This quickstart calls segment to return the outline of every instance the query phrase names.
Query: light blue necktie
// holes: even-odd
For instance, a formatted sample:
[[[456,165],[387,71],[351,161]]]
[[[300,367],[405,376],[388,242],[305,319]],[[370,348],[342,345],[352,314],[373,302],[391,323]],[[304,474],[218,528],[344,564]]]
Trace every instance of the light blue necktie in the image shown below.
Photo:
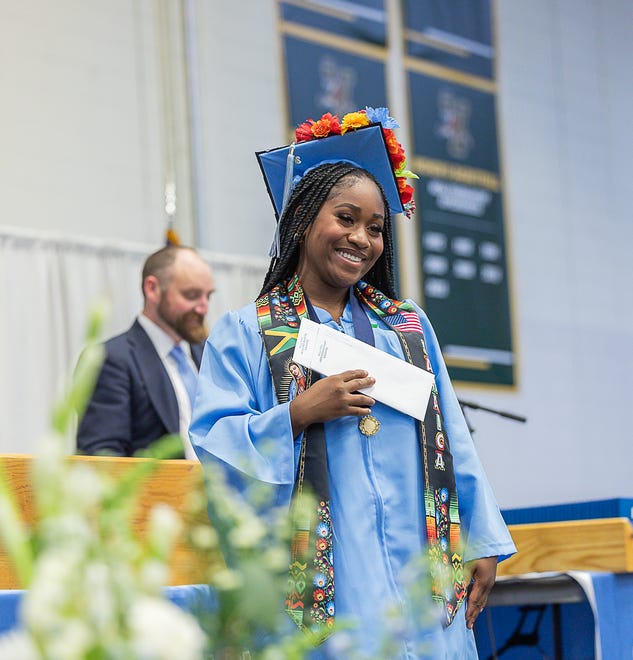
[[[176,344],[170,351],[170,355],[173,357],[177,364],[178,370],[187,391],[192,407],[193,407],[196,392],[197,382],[197,375],[191,366],[181,346]]]

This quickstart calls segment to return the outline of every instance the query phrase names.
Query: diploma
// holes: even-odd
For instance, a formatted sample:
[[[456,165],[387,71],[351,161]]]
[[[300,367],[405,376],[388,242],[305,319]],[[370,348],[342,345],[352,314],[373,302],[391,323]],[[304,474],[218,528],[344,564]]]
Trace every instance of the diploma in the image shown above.
[[[424,420],[434,378],[432,374],[403,360],[397,358],[343,333],[304,318],[301,323],[293,356],[294,361],[323,375],[327,376],[354,369],[362,369],[375,379],[375,384],[360,391],[383,403],[420,420]]]

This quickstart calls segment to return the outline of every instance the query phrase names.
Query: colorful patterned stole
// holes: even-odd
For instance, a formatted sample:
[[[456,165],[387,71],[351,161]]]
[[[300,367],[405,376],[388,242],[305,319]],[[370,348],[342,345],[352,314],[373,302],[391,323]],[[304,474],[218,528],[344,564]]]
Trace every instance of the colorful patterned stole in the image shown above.
[[[289,587],[285,609],[299,627],[316,635],[319,642],[326,638],[334,620],[334,572],[325,439],[322,424],[315,424],[304,431],[294,495],[300,495],[305,481],[317,497],[317,512],[294,520],[291,554]],[[420,440],[424,474],[424,499],[433,599],[444,606],[445,625],[449,625],[467,594],[463,576],[458,505],[452,459],[447,435],[444,427],[437,388],[433,387],[424,422],[420,422]],[[256,301],[258,320],[267,354],[277,398],[280,403],[287,402],[310,385],[312,373],[291,361],[301,318],[308,317],[308,304],[296,274],[285,286],[277,285]],[[367,283],[360,281],[355,288],[357,299],[397,333],[407,361],[432,372],[425,345],[419,317],[410,304],[390,299]]]
[[[285,602],[286,612],[300,628],[311,635],[316,646],[328,637],[334,624],[334,576],[332,542],[333,538],[330,511],[324,424],[314,424],[304,430],[291,510],[292,530],[288,589]],[[307,302],[296,274],[285,287],[278,285],[256,301],[258,321],[266,351],[278,402],[286,403],[310,386],[313,376],[312,372],[293,362],[292,357],[301,318],[309,318]],[[303,499],[304,486],[311,497]]]
[[[461,534],[458,501],[452,455],[440,405],[439,393],[434,382],[424,421],[419,421],[419,436],[423,461],[424,481],[424,502],[433,600],[443,607],[444,616],[444,626],[449,626],[467,595],[467,585],[464,579]],[[355,289],[360,300],[397,333],[407,361],[432,373],[432,368],[427,352],[422,328],[418,315],[409,303],[390,299],[366,282],[360,281]]]

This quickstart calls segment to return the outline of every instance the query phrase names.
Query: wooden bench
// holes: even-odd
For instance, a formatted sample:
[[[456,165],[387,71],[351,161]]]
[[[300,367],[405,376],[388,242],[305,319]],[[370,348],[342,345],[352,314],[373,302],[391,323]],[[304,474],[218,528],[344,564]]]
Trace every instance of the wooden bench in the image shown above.
[[[633,527],[629,518],[605,518],[597,519],[510,525],[509,529],[518,551],[515,555],[499,564],[497,574],[505,576],[539,572],[579,570],[616,573],[633,572]]]
[[[205,507],[198,506],[194,514],[191,509],[192,495],[205,498],[199,501],[206,502],[201,464],[192,460],[162,460],[142,483],[139,492],[139,501],[133,516],[133,529],[142,537],[146,528],[149,511],[158,503],[168,504],[179,514],[184,523],[182,532],[176,543],[171,556],[169,585],[208,583],[208,572],[211,568],[208,555],[194,549],[187,539],[194,526],[210,526]],[[28,455],[0,454],[0,460],[24,522],[30,526],[35,520],[36,512],[31,477],[34,457]],[[140,461],[148,461],[152,459],[70,456],[65,460],[85,463],[116,478],[122,476]],[[0,539],[0,589],[14,589],[23,587],[17,579],[3,545]]]

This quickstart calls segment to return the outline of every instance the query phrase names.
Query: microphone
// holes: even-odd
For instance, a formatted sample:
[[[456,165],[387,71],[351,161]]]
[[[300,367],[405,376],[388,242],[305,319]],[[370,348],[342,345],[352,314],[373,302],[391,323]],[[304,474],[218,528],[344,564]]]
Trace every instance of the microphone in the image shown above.
[[[467,407],[472,409],[481,410],[495,414],[516,421],[523,423],[527,421],[527,418],[523,416],[483,406],[476,403],[471,402],[458,399],[458,403],[462,408]]]

